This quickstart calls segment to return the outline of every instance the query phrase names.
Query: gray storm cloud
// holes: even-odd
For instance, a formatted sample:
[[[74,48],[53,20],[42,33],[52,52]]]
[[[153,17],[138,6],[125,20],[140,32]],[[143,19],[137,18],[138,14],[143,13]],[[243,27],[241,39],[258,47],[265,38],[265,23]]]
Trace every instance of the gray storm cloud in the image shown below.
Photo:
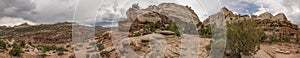
[[[37,7],[35,6],[36,4],[31,1],[25,0],[0,0],[0,17],[8,16],[9,17],[22,17],[24,15],[32,15],[34,12],[31,11]]]
[[[124,14],[129,7],[134,3],[140,3],[139,5],[143,8],[145,8],[150,5],[156,5],[163,2],[168,2],[191,6],[195,11],[199,17],[201,21],[202,21],[210,15],[219,10],[220,6],[225,6],[232,10],[233,11],[244,14],[259,14],[266,11],[270,12],[274,15],[278,13],[285,13],[288,18],[289,19],[294,23],[300,24],[300,3],[299,5],[300,0],[208,0],[210,1],[202,0],[190,0],[186,1],[180,0],[161,0],[157,1],[153,0],[149,1],[139,0],[0,0],[0,18],[2,18],[2,20],[10,20],[4,18],[20,18],[20,19],[36,23],[53,23],[65,21],[74,21],[71,19],[78,19],[80,20],[74,22],[77,22],[87,24],[98,24],[102,26],[107,25],[113,20],[120,18],[126,18],[125,14]],[[75,10],[77,3],[79,3],[78,7],[75,13]],[[74,12],[77,16],[73,18]],[[101,7],[99,9],[98,7],[99,3]],[[265,5],[262,8],[261,5]],[[268,10],[260,9],[264,8]],[[96,10],[97,8],[98,12],[97,14]],[[14,21],[9,21],[12,22]]]
[[[63,21],[71,21],[73,16],[75,1],[77,0],[0,0],[0,18],[4,17],[19,18],[33,22],[40,23],[53,23]],[[8,18],[7,20],[9,20]]]
[[[299,5],[300,0],[284,0],[282,3],[284,7],[285,5],[285,8],[289,10],[286,10],[290,13],[287,13],[289,18],[294,20],[291,21],[298,24],[300,24],[300,3]]]

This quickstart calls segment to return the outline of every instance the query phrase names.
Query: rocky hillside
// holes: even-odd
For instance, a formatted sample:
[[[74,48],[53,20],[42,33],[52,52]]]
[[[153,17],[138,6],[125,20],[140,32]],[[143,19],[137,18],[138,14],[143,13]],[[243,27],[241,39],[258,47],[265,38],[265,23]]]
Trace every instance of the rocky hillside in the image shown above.
[[[296,24],[292,24],[286,17],[283,13],[280,13],[274,16],[270,13],[266,12],[257,16],[258,15],[245,15],[235,14],[227,8],[223,7],[220,12],[222,12],[217,14],[222,14],[221,17],[224,17],[224,21],[231,22],[239,22],[249,20],[253,20],[257,22],[257,28],[262,30],[268,35],[273,35],[277,37],[280,41],[290,42],[294,42],[294,43],[299,41],[300,39],[300,33],[299,28]],[[209,26],[209,25],[214,22],[209,22],[215,19],[215,16],[210,16],[210,17],[206,19],[203,23],[203,26]]]
[[[72,23],[66,22],[62,22],[64,23],[49,24],[33,25],[29,25],[26,23],[17,26],[11,27],[5,27],[1,29],[4,31],[1,31],[0,38],[3,39],[13,39],[18,40],[29,41],[33,43],[51,43],[66,42],[70,42],[72,37]]]
[[[60,23],[53,24],[49,24],[33,25],[29,25],[26,23],[17,26],[11,27],[1,26],[0,29],[0,39],[13,39],[19,41],[26,41],[34,43],[50,44],[55,43],[65,43],[72,42],[72,25],[78,25],[77,23],[69,22],[58,22]],[[96,34],[96,36],[101,36],[97,34],[102,34],[104,32],[108,30],[110,30],[110,28],[100,27],[102,26],[96,26],[95,31],[98,31],[94,34]],[[84,30],[83,28],[82,30]]]

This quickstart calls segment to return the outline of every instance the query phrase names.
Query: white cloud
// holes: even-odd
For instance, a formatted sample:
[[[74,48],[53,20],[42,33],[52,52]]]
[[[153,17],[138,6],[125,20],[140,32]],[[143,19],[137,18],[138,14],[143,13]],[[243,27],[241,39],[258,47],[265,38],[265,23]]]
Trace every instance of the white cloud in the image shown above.
[[[12,26],[19,25],[23,23],[27,23],[31,25],[35,25],[36,23],[26,20],[25,20],[22,18],[17,18],[7,17],[3,17],[1,18],[0,19],[0,26]]]

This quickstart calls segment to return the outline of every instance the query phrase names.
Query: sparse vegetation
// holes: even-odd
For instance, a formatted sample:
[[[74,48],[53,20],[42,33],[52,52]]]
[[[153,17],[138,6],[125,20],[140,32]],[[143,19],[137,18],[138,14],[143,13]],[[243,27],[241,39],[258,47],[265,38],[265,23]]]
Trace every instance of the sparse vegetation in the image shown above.
[[[10,50],[9,55],[14,56],[21,56],[21,53],[23,53],[22,48],[20,46],[16,46],[14,47],[13,47],[11,51]]]
[[[97,43],[97,45],[96,45],[99,51],[103,50],[104,49],[104,45],[101,43]]]
[[[167,25],[165,30],[167,30],[172,31],[176,33],[177,34],[175,35],[180,37],[181,36],[179,31],[178,28],[175,23],[171,22],[173,23],[170,23],[168,27]]]
[[[73,54],[68,57],[70,58],[76,58],[75,54]]]
[[[57,48],[56,50],[58,53],[58,55],[63,55],[64,53],[64,51],[68,51],[68,50],[62,47]]]
[[[20,46],[24,48],[26,44],[26,42],[25,41],[21,41],[20,44]]]
[[[108,58],[110,56],[110,52],[106,51],[104,51],[99,54],[104,58]]]
[[[269,35],[268,38],[269,38],[271,42],[269,43],[276,43],[281,41],[277,38],[277,37],[273,35]]]
[[[47,52],[51,50],[56,50],[58,48],[54,45],[45,45],[40,47],[42,47],[42,52]]]
[[[0,41],[0,52],[4,52],[6,50],[6,46],[7,46],[5,42],[1,40]]]
[[[204,28],[203,26],[203,29],[200,29],[201,34],[200,35],[205,38],[211,38],[212,36],[211,27],[209,26]]]

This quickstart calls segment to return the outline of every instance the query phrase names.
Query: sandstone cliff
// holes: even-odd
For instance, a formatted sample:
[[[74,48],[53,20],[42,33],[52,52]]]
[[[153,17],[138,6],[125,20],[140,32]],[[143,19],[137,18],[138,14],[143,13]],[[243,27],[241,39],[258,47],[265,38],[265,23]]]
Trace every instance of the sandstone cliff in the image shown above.
[[[137,19],[140,23],[150,22],[155,23],[159,20],[169,20],[175,23],[178,28],[183,31],[187,33],[191,33],[193,30],[190,29],[196,29],[196,27],[189,27],[190,25],[194,26],[201,21],[199,20],[198,16],[195,13],[190,7],[186,6],[179,5],[172,3],[162,3],[158,5],[152,5],[147,8],[143,9],[139,9],[141,8],[136,4],[132,5],[132,7],[128,9],[126,13],[127,17],[128,18],[123,21],[119,21],[119,30],[122,31],[128,31],[132,33],[133,31],[131,30],[136,30],[142,28],[134,26],[139,24],[135,23]],[[138,28],[136,29],[131,29],[133,28]],[[143,26],[142,24],[141,26]],[[130,27],[131,26],[133,27]]]
[[[300,40],[300,33],[299,28],[296,24],[292,24],[286,17],[283,13],[280,13],[274,16],[270,13],[266,12],[261,14],[257,16],[258,15],[247,15],[233,14],[233,12],[224,7],[221,10],[219,14],[223,14],[224,20],[228,22],[239,22],[249,20],[253,20],[257,22],[257,29],[261,29],[262,30],[268,35],[274,35],[280,39],[278,40],[283,40],[287,42],[296,42]],[[203,23],[204,26],[209,26],[209,25],[214,22],[210,22],[214,17],[210,16],[210,17],[206,19]]]

